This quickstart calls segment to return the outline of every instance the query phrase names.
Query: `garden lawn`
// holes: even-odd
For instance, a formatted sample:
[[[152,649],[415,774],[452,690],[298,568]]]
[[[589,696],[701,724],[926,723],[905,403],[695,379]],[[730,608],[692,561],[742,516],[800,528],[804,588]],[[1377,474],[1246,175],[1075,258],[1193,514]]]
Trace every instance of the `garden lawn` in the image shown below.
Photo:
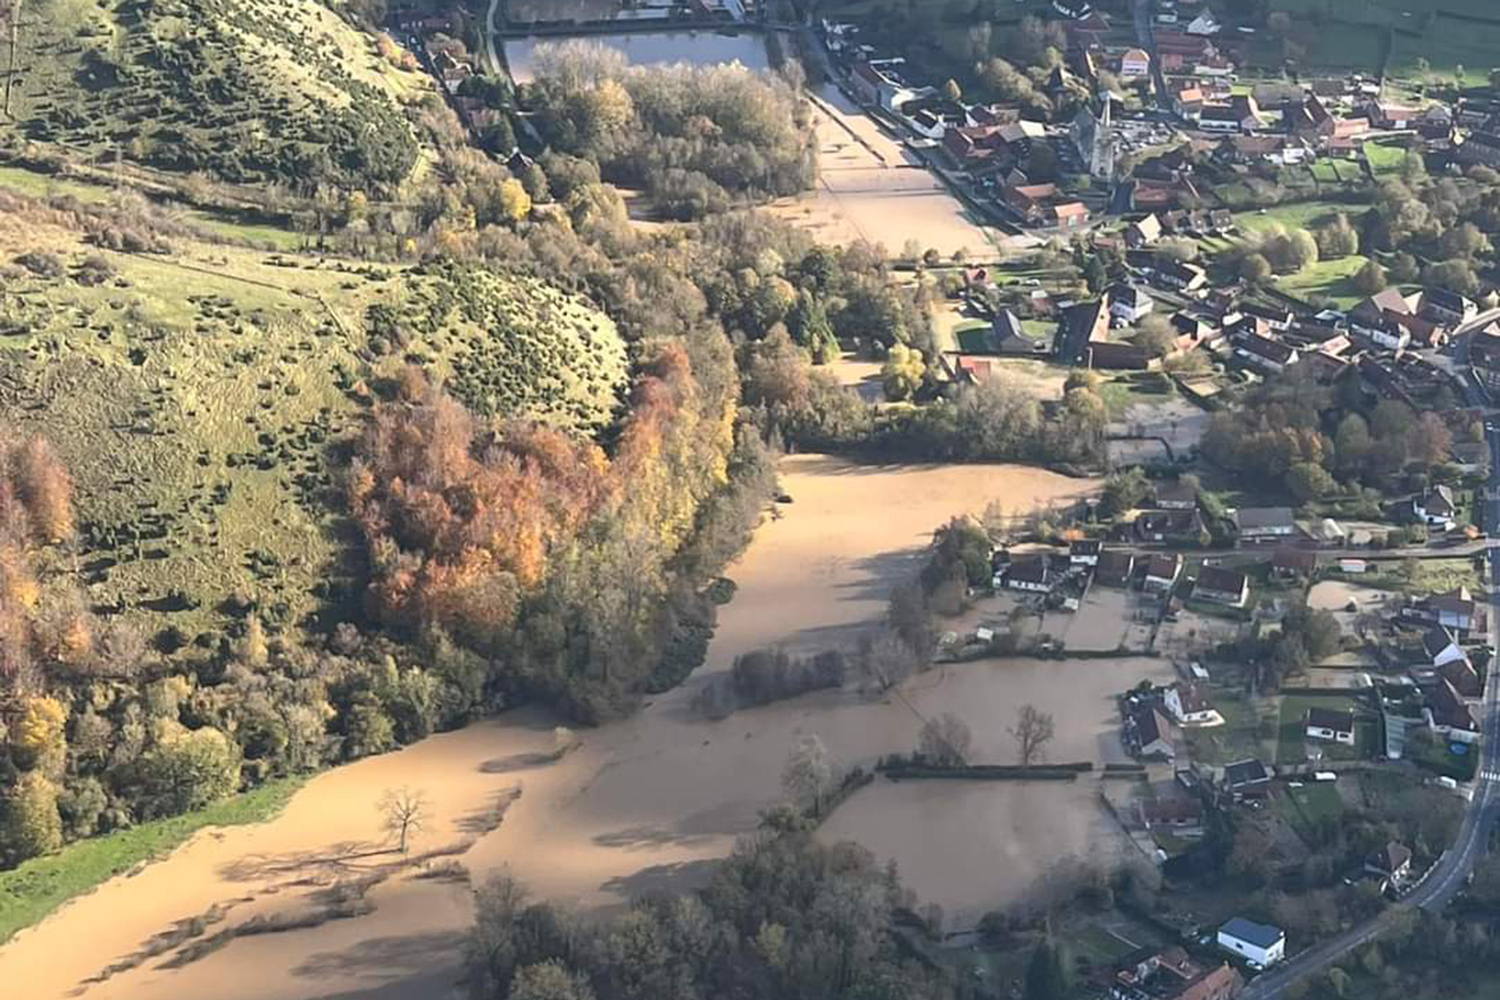
[[[1309,708],[1318,707],[1334,711],[1353,710],[1357,719],[1360,708],[1359,703],[1351,697],[1295,695],[1286,695],[1282,698],[1279,714],[1276,764],[1301,763],[1307,761],[1306,750],[1305,719]],[[1373,736],[1368,727],[1360,727],[1356,721],[1356,744],[1353,748],[1326,741],[1315,741],[1326,759],[1344,760],[1355,759],[1366,754]]]
[[[1221,765],[1260,755],[1260,743],[1257,733],[1258,718],[1254,708],[1243,692],[1215,687],[1210,693],[1210,700],[1225,720],[1225,725],[1208,728],[1186,728],[1183,732],[1193,760],[1211,765]]]
[[[1121,958],[1135,950],[1134,946],[1106,929],[1096,925],[1088,925],[1065,939],[1065,945],[1073,955],[1087,958],[1094,966],[1111,966]]]
[[[1303,782],[1298,789],[1287,785],[1282,796],[1278,797],[1278,814],[1309,843],[1316,843],[1316,830],[1330,820],[1337,820],[1346,811],[1344,802],[1333,782]]]
[[[108,879],[169,853],[200,829],[264,822],[278,813],[305,779],[299,777],[275,780],[256,789],[189,814],[145,823],[126,830],[77,842],[53,854],[27,861],[17,868],[0,873],[0,942],[41,919],[73,897],[89,891]]]
[[[1471,558],[1461,557],[1452,559],[1422,560],[1417,562],[1409,586],[1412,591],[1423,593],[1435,593],[1448,591],[1461,586],[1474,590],[1482,589],[1481,577]]]
[[[1277,281],[1277,286],[1281,291],[1306,301],[1325,299],[1338,308],[1345,309],[1351,308],[1364,298],[1355,288],[1352,279],[1367,260],[1358,254],[1346,257],[1320,261],[1296,273],[1280,277]]]
[[[1406,160],[1406,151],[1400,148],[1381,144],[1374,141],[1364,142],[1364,153],[1373,173],[1377,179],[1400,171]]]

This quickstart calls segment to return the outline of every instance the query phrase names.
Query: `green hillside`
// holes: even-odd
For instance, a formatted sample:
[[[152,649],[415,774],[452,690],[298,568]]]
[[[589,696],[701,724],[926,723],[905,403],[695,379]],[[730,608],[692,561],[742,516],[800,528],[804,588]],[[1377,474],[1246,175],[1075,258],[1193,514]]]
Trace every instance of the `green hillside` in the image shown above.
[[[424,363],[487,414],[526,416],[588,433],[611,419],[628,375],[625,348],[610,320],[539,281],[442,266],[414,269],[322,259],[285,257],[173,238],[171,256],[114,252],[89,245],[64,215],[0,205],[0,425],[20,433],[45,432],[74,474],[81,543],[77,558],[91,607],[102,614],[123,614],[167,648],[226,627],[242,599],[251,601],[272,628],[292,626],[328,603],[355,597],[340,473],[365,411],[410,361]]]
[[[307,193],[323,182],[366,191],[394,191],[418,165],[420,149],[402,102],[432,90],[431,82],[419,73],[397,68],[377,55],[374,40],[314,0],[23,0],[12,123],[1,126],[15,138],[55,144],[112,162],[116,156],[164,171],[202,172],[237,183],[280,182]],[[7,39],[0,42],[0,61],[11,58]]]

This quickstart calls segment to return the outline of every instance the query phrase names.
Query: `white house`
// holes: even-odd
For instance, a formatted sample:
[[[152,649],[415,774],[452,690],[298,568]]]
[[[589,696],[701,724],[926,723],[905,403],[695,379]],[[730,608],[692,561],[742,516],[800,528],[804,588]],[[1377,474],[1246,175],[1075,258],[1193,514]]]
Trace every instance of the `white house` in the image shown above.
[[[1355,741],[1353,712],[1349,711],[1339,711],[1316,707],[1308,708],[1305,733],[1308,738],[1334,742],[1352,747]]]
[[[1145,290],[1131,284],[1119,284],[1110,290],[1109,298],[1111,315],[1123,324],[1132,324],[1151,312],[1154,306],[1153,300]]]
[[[1428,525],[1451,529],[1454,525],[1454,519],[1457,509],[1451,488],[1445,485],[1439,485],[1414,498],[1412,502],[1413,514]]]
[[[1151,556],[1147,564],[1144,586],[1148,592],[1157,591],[1170,592],[1182,571],[1182,559],[1180,555],[1175,553],[1171,555],[1159,554]]]
[[[1102,543],[1097,540],[1079,540],[1071,543],[1069,550],[1069,560],[1071,565],[1093,567],[1097,566],[1102,548]]]
[[[1207,726],[1222,724],[1223,718],[1212,706],[1197,685],[1183,682],[1177,682],[1167,688],[1164,698],[1164,705],[1180,725]]]
[[[1256,966],[1266,968],[1284,959],[1285,933],[1277,927],[1260,924],[1235,916],[1218,930],[1217,941],[1220,946],[1243,957]]]

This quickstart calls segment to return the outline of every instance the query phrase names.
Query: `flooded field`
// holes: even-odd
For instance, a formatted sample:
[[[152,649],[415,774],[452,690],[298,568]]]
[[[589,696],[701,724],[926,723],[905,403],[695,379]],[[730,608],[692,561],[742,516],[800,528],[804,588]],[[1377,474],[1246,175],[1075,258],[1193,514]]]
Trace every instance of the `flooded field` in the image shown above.
[[[517,712],[321,775],[308,784],[279,818],[265,825],[204,832],[166,859],[80,898],[0,949],[0,982],[26,1000],[74,997],[143,1000],[211,996],[218,1000],[289,1000],[460,996],[461,936],[471,917],[469,884],[443,876],[445,866],[462,865],[476,881],[505,868],[527,880],[535,892],[599,913],[654,887],[694,887],[779,795],[779,774],[799,735],[816,731],[847,765],[913,747],[923,715],[953,710],[970,722],[979,751],[1003,761],[1014,756],[1007,730],[1019,705],[1031,701],[1058,718],[1051,759],[1116,759],[1111,694],[1147,676],[1165,680],[1166,664],[1148,660],[976,663],[919,676],[897,698],[873,702],[851,692],[818,694],[707,723],[687,709],[703,674],[727,668],[735,655],[772,642],[810,651],[853,641],[858,628],[882,615],[889,586],[913,568],[932,528],[952,514],[978,510],[1000,495],[1011,509],[1078,496],[1099,484],[1012,466],[875,468],[814,455],[787,459],[783,485],[795,501],[762,527],[748,555],[729,573],[741,587],[724,614],[704,671],[630,720],[583,732],[579,750],[549,763],[554,720],[540,712]],[[1007,905],[1067,855],[1118,848],[1087,781],[1069,787],[954,786],[941,789],[879,784],[860,793],[829,823],[828,836],[861,839],[880,855],[897,857],[917,889],[956,913]],[[432,817],[406,860],[387,849],[376,804],[385,789],[420,788],[432,803]],[[357,916],[318,923],[331,897],[363,893]]]
[[[900,253],[908,240],[915,240],[922,249],[933,248],[948,256],[961,248],[982,259],[994,252],[988,233],[973,221],[964,206],[899,142],[891,138],[832,84],[815,91],[815,128],[820,146],[820,181],[817,190],[776,202],[772,210],[780,217],[811,230],[822,242],[844,244],[861,239],[884,246],[890,254]]]
[[[684,63],[695,65],[717,65],[737,62],[750,69],[763,70],[770,67],[769,55],[764,40],[760,35],[751,33],[729,35],[708,31],[671,31],[608,35],[589,35],[589,41],[623,52],[631,63],[639,65],[666,65]],[[533,78],[535,53],[538,46],[557,43],[550,39],[525,38],[507,40],[504,44],[505,58],[514,79],[519,83],[529,82]]]

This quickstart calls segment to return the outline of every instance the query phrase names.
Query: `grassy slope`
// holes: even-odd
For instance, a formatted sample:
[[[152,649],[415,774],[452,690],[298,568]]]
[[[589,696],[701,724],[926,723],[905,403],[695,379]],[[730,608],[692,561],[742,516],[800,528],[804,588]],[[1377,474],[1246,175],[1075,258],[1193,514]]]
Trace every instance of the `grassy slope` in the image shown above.
[[[74,278],[77,266],[94,251],[66,227],[0,216],[0,269],[28,250],[54,251],[69,265],[69,276],[48,279],[17,268],[0,289],[0,358],[0,425],[48,435],[73,470],[84,543],[78,559],[95,609],[119,609],[153,636],[174,625],[190,639],[230,623],[215,607],[236,591],[254,598],[272,627],[291,627],[343,595],[351,579],[347,528],[341,523],[341,460],[331,449],[357,431],[372,387],[399,370],[407,354],[369,354],[364,321],[370,304],[442,298],[458,285],[443,277],[328,259],[268,257],[257,251],[176,241],[170,258],[101,253],[118,272],[112,282],[88,287]],[[560,406],[534,393],[521,413],[572,423],[584,392],[595,392],[595,417],[625,378],[624,349],[609,320],[533,281],[484,279],[485,297],[453,295],[478,318],[464,318],[460,306],[408,343],[444,375],[459,371],[504,377],[513,357],[539,355],[556,360],[520,387],[569,386]],[[586,336],[597,344],[594,355],[567,350]],[[185,593],[196,606],[184,609],[169,600],[172,589]]]
[[[24,25],[13,124],[0,123],[0,136],[61,145],[109,160],[115,156],[169,170],[202,169],[239,182],[316,180],[314,173],[368,189],[354,179],[379,177],[383,183],[395,184],[415,166],[416,137],[400,105],[434,88],[429,77],[393,67],[375,55],[373,38],[350,26],[317,0],[147,0],[140,4],[117,4],[102,0],[22,0]],[[0,39],[0,58],[9,59],[8,43]],[[333,163],[316,160],[323,147]]]
[[[69,900],[138,865],[165,855],[202,828],[241,825],[265,821],[280,811],[303,782],[299,777],[272,781],[256,789],[189,814],[143,824],[119,832],[74,843],[54,854],[32,860],[15,869],[0,872],[0,942],[6,941],[19,930],[38,921]]]

